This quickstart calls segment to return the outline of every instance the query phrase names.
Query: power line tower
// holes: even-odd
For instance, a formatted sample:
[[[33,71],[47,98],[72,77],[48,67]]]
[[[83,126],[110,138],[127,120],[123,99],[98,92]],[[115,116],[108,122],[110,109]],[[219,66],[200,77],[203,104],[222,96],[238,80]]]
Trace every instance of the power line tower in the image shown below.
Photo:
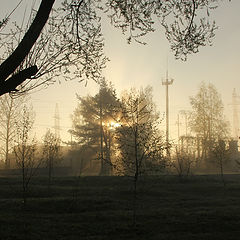
[[[169,101],[168,86],[172,84],[173,84],[173,79],[169,79],[168,75],[168,71],[167,69],[166,76],[166,80],[164,81],[162,81],[162,85],[165,85],[166,87],[166,138],[167,152],[167,156],[170,156],[169,145]]]
[[[238,113],[239,115],[240,96],[236,94],[236,90],[234,87],[232,97],[232,101],[231,105],[233,106],[233,136],[235,140],[238,140],[239,136],[240,138],[239,129],[239,118]]]
[[[54,122],[55,136],[56,138],[60,138],[60,119],[58,105],[56,102],[56,104],[54,118]]]

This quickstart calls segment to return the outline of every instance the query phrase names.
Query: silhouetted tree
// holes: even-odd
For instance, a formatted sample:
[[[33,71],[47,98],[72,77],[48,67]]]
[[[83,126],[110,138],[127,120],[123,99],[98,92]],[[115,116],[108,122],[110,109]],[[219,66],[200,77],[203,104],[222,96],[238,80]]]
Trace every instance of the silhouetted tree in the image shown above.
[[[158,125],[160,122],[158,113],[156,111],[155,105],[152,100],[152,87],[148,87],[139,91],[132,89],[129,92],[125,92],[121,100],[120,109],[120,127],[116,128],[119,153],[118,161],[114,165],[125,175],[132,176],[134,185],[133,191],[134,195],[133,208],[133,221],[136,226],[137,196],[137,188],[139,176],[145,173],[146,174],[148,170],[152,171],[153,170],[148,168],[153,164],[155,167],[164,166],[164,162],[163,153],[165,146],[163,139],[159,132]]]
[[[213,158],[214,163],[218,166],[220,174],[221,179],[224,186],[224,187],[226,186],[226,182],[224,176],[224,168],[227,163],[229,160],[229,149],[227,149],[226,144],[224,140],[219,139],[219,141],[215,143],[212,150]]]
[[[128,42],[134,40],[138,42],[142,42],[142,37],[149,33],[154,31],[155,18],[165,30],[166,36],[176,57],[185,60],[187,55],[198,52],[200,46],[204,46],[211,43],[216,28],[215,23],[209,20],[209,12],[218,6],[218,0],[204,1],[196,0],[180,2],[176,0],[166,1],[109,1],[110,0],[102,1],[64,0],[61,6],[57,10],[53,10],[53,5],[56,0],[42,0],[38,10],[31,14],[24,36],[20,38],[22,41],[13,41],[7,51],[3,43],[3,47],[6,51],[2,58],[2,62],[0,66],[0,95],[8,92],[25,91],[54,81],[52,77],[58,75],[58,72],[67,73],[71,70],[70,64],[76,77],[98,80],[101,69],[105,64],[106,60],[103,54],[103,39],[101,35],[101,14],[105,13],[110,19],[111,24],[120,29],[127,35]],[[2,30],[8,19],[4,19],[0,24],[0,30]],[[42,74],[47,74],[48,78],[42,78]],[[25,28],[20,26],[20,31],[23,32]],[[5,37],[0,40],[8,42]],[[36,77],[41,79],[35,82]],[[15,30],[12,34],[16,34]]]
[[[59,138],[49,130],[48,129],[45,135],[44,134],[43,143],[43,150],[42,154],[43,156],[43,160],[45,163],[48,169],[48,188],[50,189],[51,184],[52,180],[53,172],[54,165],[59,164],[59,163],[61,160],[61,148],[60,144],[61,142],[60,138]]]
[[[29,189],[29,184],[36,171],[40,164],[40,161],[37,160],[35,156],[36,148],[36,143],[35,139],[30,137],[30,132],[33,126],[34,118],[33,111],[25,105],[21,112],[21,117],[15,124],[16,137],[14,151],[17,166],[21,170],[22,178],[22,185],[23,201],[24,207],[26,206],[27,196]]]
[[[181,179],[184,177],[188,177],[191,172],[191,169],[194,162],[194,158],[193,155],[188,152],[176,148],[176,154],[175,159],[173,159],[172,165],[175,169],[178,175]]]
[[[206,161],[209,156],[209,153],[212,151],[214,143],[221,139],[225,139],[229,133],[228,123],[225,119],[223,112],[223,104],[220,95],[213,84],[209,84],[201,83],[199,90],[195,97],[190,97],[190,102],[192,109],[191,118],[189,119],[189,123],[193,132],[196,136],[199,142],[199,148],[200,154],[201,159]]]
[[[91,79],[98,81],[98,77],[100,76],[100,69],[104,66],[106,59],[102,53],[103,45],[98,22],[98,18],[94,18],[94,14],[91,8],[92,2],[86,3],[82,1],[82,12],[81,20],[78,24],[78,30],[76,30],[74,26],[71,26],[71,10],[64,7],[52,11],[47,22],[42,30],[39,37],[35,42],[28,54],[24,59],[16,70],[17,72],[23,69],[29,69],[34,64],[36,71],[33,75],[18,87],[16,94],[33,89],[46,86],[56,81],[56,77],[62,76],[67,80],[74,78],[78,78],[78,80]],[[19,40],[22,36],[23,32],[27,32],[28,26],[24,27],[16,25],[9,34],[5,35],[4,42],[1,46],[3,52],[5,53],[2,59],[7,58],[9,54],[14,51],[14,47],[19,44]],[[33,18],[35,17],[35,11],[33,10],[31,14],[28,23],[31,23]],[[83,33],[79,37],[80,32]]]
[[[27,97],[23,96],[17,99],[15,99],[7,95],[5,95],[0,97],[0,138],[1,146],[0,151],[3,156],[4,156],[5,168],[10,168],[10,164],[9,153],[13,151],[14,141],[16,134],[15,122],[20,118],[20,112],[21,112],[25,102],[26,102],[26,98]]]
[[[69,131],[76,139],[81,146],[87,146],[90,148],[98,155],[101,162],[101,166],[100,175],[110,175],[111,152],[111,135],[109,131],[112,123],[117,115],[116,108],[118,102],[115,91],[112,85],[107,83],[105,80],[101,80],[99,92],[94,96],[81,97],[77,95],[79,102],[78,108],[77,106],[72,117],[73,125],[73,129]]]

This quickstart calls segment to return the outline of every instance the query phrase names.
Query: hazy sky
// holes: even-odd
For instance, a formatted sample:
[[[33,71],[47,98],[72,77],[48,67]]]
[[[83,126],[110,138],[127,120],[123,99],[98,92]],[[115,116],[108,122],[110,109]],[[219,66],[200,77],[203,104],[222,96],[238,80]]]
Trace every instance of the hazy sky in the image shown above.
[[[162,85],[162,81],[165,77],[168,63],[168,69],[170,77],[174,78],[174,83],[169,87],[170,105],[170,136],[175,139],[177,135],[176,121],[179,110],[190,110],[189,97],[195,95],[201,82],[212,83],[215,85],[221,95],[225,105],[226,114],[230,122],[232,122],[232,109],[231,105],[233,88],[236,88],[237,92],[240,93],[239,81],[240,77],[240,17],[239,13],[240,7],[240,1],[237,0],[229,2],[226,0],[212,13],[212,18],[215,19],[219,28],[217,31],[212,47],[205,47],[201,48],[199,53],[188,57],[187,62],[182,62],[174,59],[173,53],[169,49],[169,45],[161,29],[149,35],[144,39],[148,44],[144,46],[136,43],[129,45],[125,42],[127,38],[104,21],[103,32],[105,39],[105,53],[111,60],[104,71],[105,78],[113,83],[118,93],[125,89],[149,85],[153,86],[154,99],[160,111],[165,113],[165,89]],[[31,95],[34,109],[36,113],[35,130],[40,139],[45,132],[47,128],[52,128],[54,124],[55,105],[58,104],[60,119],[61,135],[64,140],[70,140],[70,135],[66,132],[71,126],[71,121],[70,116],[77,104],[75,93],[77,93],[83,96],[89,93],[94,95],[98,90],[98,86],[96,83],[89,81],[87,87],[82,83],[78,83],[77,80],[73,82],[62,82],[62,84],[56,84],[46,89]],[[18,1],[1,0],[1,7],[0,18],[4,17],[9,9],[15,5]],[[16,12],[16,14],[22,14],[22,12]],[[4,13],[2,9],[6,10]],[[164,128],[165,122],[162,127]]]

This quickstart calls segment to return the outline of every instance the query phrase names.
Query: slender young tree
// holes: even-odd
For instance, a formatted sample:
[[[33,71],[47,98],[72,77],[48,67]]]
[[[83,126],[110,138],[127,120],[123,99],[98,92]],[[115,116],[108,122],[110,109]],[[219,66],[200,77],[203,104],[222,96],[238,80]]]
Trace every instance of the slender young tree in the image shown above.
[[[34,121],[34,117],[33,112],[31,108],[29,108],[25,105],[21,112],[21,117],[15,124],[16,137],[14,149],[14,153],[16,161],[17,167],[21,170],[22,180],[22,185],[23,203],[24,207],[26,206],[28,191],[29,193],[29,184],[36,171],[40,164],[40,161],[37,160],[35,155],[36,149],[36,143],[35,139],[30,137],[30,133],[32,129]]]
[[[54,165],[58,164],[60,162],[61,158],[61,145],[60,147],[61,140],[57,137],[49,130],[48,129],[45,135],[44,134],[43,143],[43,162],[44,160],[48,169],[48,187],[50,191],[51,182],[52,182],[53,171]]]
[[[183,177],[188,177],[191,172],[191,169],[194,162],[194,158],[193,155],[188,152],[187,152],[182,149],[180,149],[176,148],[176,153],[174,161],[171,164],[176,171],[180,179],[185,178]]]
[[[214,144],[212,151],[214,164],[216,164],[219,169],[219,172],[221,179],[222,182],[225,188],[226,185],[226,182],[224,176],[224,169],[227,164],[227,163],[229,160],[229,149],[227,149],[226,144],[224,140],[219,139],[219,141]]]
[[[15,123],[21,117],[20,113],[23,108],[26,101],[26,96],[22,96],[19,98],[15,99],[8,95],[5,95],[0,97],[0,138],[1,146],[0,150],[3,157],[4,157],[5,167],[6,169],[10,168],[10,164],[9,153],[13,151],[14,142],[16,134]]]
[[[133,222],[136,226],[137,198],[137,190],[139,177],[143,174],[145,174],[149,171],[153,170],[148,166],[163,166],[164,161],[163,158],[164,142],[162,137],[159,133],[158,125],[160,122],[158,114],[155,109],[155,105],[152,100],[152,87],[148,87],[139,91],[132,89],[128,92],[125,92],[121,100],[120,111],[120,118],[119,122],[121,126],[117,128],[117,137],[119,152],[119,158],[115,165],[125,175],[133,177]]]

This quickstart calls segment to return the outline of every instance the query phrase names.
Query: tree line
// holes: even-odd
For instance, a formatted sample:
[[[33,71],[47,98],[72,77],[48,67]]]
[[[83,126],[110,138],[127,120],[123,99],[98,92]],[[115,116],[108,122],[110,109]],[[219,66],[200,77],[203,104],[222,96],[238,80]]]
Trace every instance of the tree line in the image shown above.
[[[137,199],[137,186],[139,178],[144,175],[155,175],[172,172],[181,177],[189,176],[193,170],[197,171],[211,168],[219,171],[224,184],[224,168],[234,163],[229,169],[236,169],[239,156],[236,142],[230,136],[229,125],[224,115],[224,109],[221,97],[214,85],[201,83],[197,94],[189,98],[192,111],[184,112],[189,130],[185,134],[180,136],[178,143],[166,144],[164,132],[160,125],[164,118],[157,109],[153,99],[153,89],[149,86],[138,90],[133,88],[122,92],[121,97],[117,96],[114,86],[103,78],[100,84],[98,93],[93,96],[89,95],[83,97],[77,95],[78,104],[72,115],[72,127],[69,131],[74,139],[69,142],[64,143],[70,146],[64,156],[62,155],[63,141],[48,129],[43,137],[41,143],[37,142],[32,130],[34,122],[34,112],[26,95],[16,99],[6,95],[0,97],[0,106],[1,118],[0,125],[1,157],[6,169],[15,167],[21,170],[23,194],[23,198],[25,203],[30,181],[40,167],[48,169],[48,186],[50,191],[53,174],[53,170],[66,156],[77,163],[77,174],[82,175],[87,167],[97,168],[97,172],[100,176],[119,175],[132,177],[134,185],[134,199]],[[10,166],[10,158],[16,163]]]
[[[19,175],[21,175],[22,181],[23,204],[26,205],[27,196],[31,179],[35,176],[40,167],[48,169],[48,185],[50,188],[53,172],[53,166],[58,164],[61,160],[61,141],[57,136],[48,129],[42,139],[42,143],[37,142],[36,137],[32,132],[34,123],[35,115],[33,109],[29,103],[29,98],[25,95],[15,99],[7,95],[5,95],[0,97],[0,114],[1,118],[0,123],[0,142],[1,146],[0,151],[1,161],[1,165],[7,170],[11,168],[19,169]]]
[[[191,109],[190,111],[184,111],[188,130],[186,133],[179,136],[178,143],[172,142],[168,147],[165,140],[165,135],[160,127],[163,118],[157,110],[152,98],[152,87],[147,87],[139,90],[133,89],[123,92],[121,98],[117,97],[114,87],[105,80],[102,80],[99,91],[95,96],[90,96],[82,97],[77,94],[78,105],[72,116],[73,128],[69,131],[75,139],[74,145],[81,155],[83,166],[92,159],[100,161],[100,175],[118,174],[129,175],[133,176],[137,173],[147,172],[151,173],[172,168],[179,174],[189,174],[192,167],[198,171],[216,170],[216,166],[228,165],[229,170],[234,168],[238,157],[235,139],[231,138],[229,123],[224,114],[224,106],[221,97],[216,88],[213,84],[201,83],[197,94],[189,98]],[[166,154],[168,149],[171,153],[170,158]]]
[[[139,175],[145,165],[146,169],[149,164],[161,164],[165,144],[159,126],[161,121],[160,116],[152,99],[152,87],[147,87],[139,90],[133,89],[129,91],[124,91],[120,100],[117,96],[114,87],[105,80],[102,80],[99,92],[94,96],[81,97],[77,94],[78,105],[72,116],[73,127],[69,132],[76,138],[76,143],[80,149],[88,149],[88,156],[91,148],[91,157],[97,159],[101,162],[101,166],[100,175],[108,175],[112,173],[126,175]]]
[[[75,141],[66,143],[71,146],[70,156],[75,154],[81,163],[80,172],[93,160],[98,163],[100,169],[98,174],[103,175],[119,174],[126,175],[135,175],[135,173],[150,172],[166,169],[172,161],[176,164],[178,157],[189,158],[190,165],[200,168],[208,168],[212,162],[218,162],[213,157],[219,155],[220,148],[227,157],[227,152],[234,151],[234,140],[231,141],[229,124],[224,115],[224,107],[220,95],[213,84],[209,84],[201,83],[197,94],[189,98],[191,107],[191,111],[184,111],[185,120],[187,125],[186,133],[179,136],[178,143],[173,142],[167,147],[165,137],[160,125],[164,117],[160,115],[153,100],[152,88],[149,86],[139,89],[132,89],[123,91],[120,98],[117,95],[113,85],[104,79],[102,79],[99,88],[99,92],[94,96],[89,95],[84,97],[77,95],[78,104],[72,115],[72,127],[69,131]],[[26,95],[19,98],[12,98],[9,96],[5,95],[0,98],[0,105],[1,117],[0,126],[1,156],[6,168],[10,168],[10,164],[9,155],[15,151],[21,140],[25,145],[36,145],[36,140],[32,139],[30,144],[30,134],[34,120],[34,113],[32,108],[27,106],[28,101]],[[48,129],[43,139],[43,146],[47,144],[52,152],[61,147],[61,141]],[[166,154],[167,150],[171,150],[171,159]],[[45,150],[47,158],[51,159],[50,153]],[[51,160],[47,165],[51,168]],[[20,137],[27,137],[24,141]],[[24,119],[27,115],[28,119]]]

